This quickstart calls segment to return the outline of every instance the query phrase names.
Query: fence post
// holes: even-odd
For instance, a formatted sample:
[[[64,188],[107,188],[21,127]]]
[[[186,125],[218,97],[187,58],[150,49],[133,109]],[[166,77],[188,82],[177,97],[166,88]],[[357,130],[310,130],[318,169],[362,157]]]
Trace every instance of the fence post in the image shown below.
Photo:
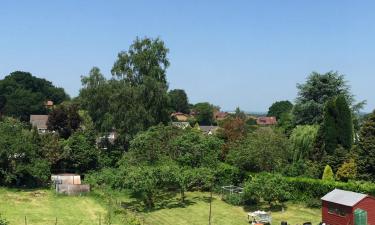
[[[27,217],[25,215],[25,225],[27,225]]]
[[[56,216],[55,225],[57,225],[57,218]]]

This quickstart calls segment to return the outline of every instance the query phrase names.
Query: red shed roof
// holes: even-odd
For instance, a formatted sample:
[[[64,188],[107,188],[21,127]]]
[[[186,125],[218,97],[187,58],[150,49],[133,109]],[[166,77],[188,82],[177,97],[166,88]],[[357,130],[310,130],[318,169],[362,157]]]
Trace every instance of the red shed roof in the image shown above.
[[[354,206],[368,196],[365,194],[357,193],[349,191],[339,190],[341,189],[336,189],[332,191],[324,196],[321,200],[334,203],[341,205],[352,207]]]

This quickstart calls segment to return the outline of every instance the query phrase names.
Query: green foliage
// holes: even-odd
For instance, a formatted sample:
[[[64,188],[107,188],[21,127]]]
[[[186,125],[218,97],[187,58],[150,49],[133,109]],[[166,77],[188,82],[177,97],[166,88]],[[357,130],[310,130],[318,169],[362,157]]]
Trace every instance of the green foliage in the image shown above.
[[[358,160],[359,166],[358,164],[359,173],[362,178],[366,178],[368,179],[375,180],[375,111],[374,111],[363,124],[360,134],[359,144],[360,150]]]
[[[297,84],[297,88],[299,89],[298,96],[293,112],[295,116],[296,124],[320,124],[323,120],[323,111],[325,103],[336,96],[343,95],[349,105],[353,105],[354,99],[350,92],[350,88],[345,80],[343,75],[341,75],[336,72],[330,72],[323,74],[312,72],[307,79],[306,83],[302,84]]]
[[[237,206],[242,206],[244,203],[244,194],[239,193],[235,193],[233,194],[225,195],[222,200],[232,205]]]
[[[315,141],[318,131],[319,127],[315,125],[306,125],[302,126],[297,126],[292,132],[290,139],[292,146],[293,152],[293,162],[303,161],[309,158],[312,153]]]
[[[31,74],[27,72],[15,71],[0,81],[0,96],[6,97],[4,102],[3,100],[4,107],[0,107],[0,109],[2,108],[5,115],[15,117],[28,122],[30,114],[45,114],[47,111],[43,103],[48,100],[52,100],[57,105],[65,100],[69,99],[69,97],[62,88],[57,88],[49,81],[32,76]]]
[[[168,95],[169,95],[171,107],[175,113],[176,112],[189,113],[189,104],[187,95],[185,91],[181,89],[176,89],[169,91]]]
[[[334,178],[334,174],[332,168],[328,165],[326,165],[322,176],[322,180],[328,181],[332,181],[336,180]]]
[[[140,163],[155,164],[166,159],[176,161],[180,166],[195,167],[209,167],[214,165],[218,162],[221,148],[223,141],[214,136],[203,135],[200,131],[192,129],[187,129],[183,130],[170,126],[159,126],[151,127],[151,128],[145,132],[139,133],[130,144],[129,153],[126,157],[126,160],[131,163]]]
[[[285,113],[281,114],[280,118],[277,122],[277,127],[282,129],[281,130],[289,137],[292,131],[295,127],[294,119],[294,115],[290,112],[289,113]]]
[[[355,179],[357,176],[357,165],[354,160],[355,159],[351,159],[348,161],[343,163],[339,168],[336,173],[336,179],[338,180],[347,182],[349,180]]]
[[[339,165],[343,163],[343,159],[352,147],[353,141],[353,126],[352,121],[351,112],[343,96],[339,96],[328,101],[325,106],[324,111],[323,122],[318,133],[318,138],[316,139],[315,148],[316,152],[314,154],[319,157],[315,160],[328,160],[327,163],[331,165],[336,170]]]
[[[18,185],[16,186],[24,185],[31,187],[42,185],[49,179],[50,172],[48,162],[42,157],[42,153],[39,149],[37,140],[38,134],[24,128],[24,124],[13,119],[7,118],[0,122],[0,184],[3,185]]]
[[[230,164],[236,166],[242,170],[255,172],[266,171],[276,171],[280,169],[284,165],[288,162],[289,156],[289,142],[285,136],[279,132],[267,127],[259,128],[250,134],[243,140],[237,143],[233,144],[228,153],[226,161]]]
[[[8,222],[5,218],[4,219],[0,213],[0,215],[0,225],[9,225],[9,220]]]
[[[293,107],[293,104],[289,101],[285,100],[287,101],[278,101],[272,104],[269,109],[268,112],[267,116],[274,116],[279,120],[283,114],[288,113],[290,113]]]
[[[269,203],[270,205],[282,203],[290,199],[291,199],[291,193],[290,188],[281,175],[276,175],[264,173],[265,174],[258,174],[250,178],[245,184],[244,191],[246,200],[254,200],[258,202],[265,201]]]
[[[83,86],[81,90],[78,98],[81,105],[83,109],[87,110],[88,114],[92,119],[96,129],[100,131],[108,131],[112,129],[111,118],[109,114],[109,100],[111,93],[112,88],[111,83],[108,82],[100,71],[100,69],[94,66],[90,71],[88,76],[82,76],[81,81]]]
[[[71,135],[67,140],[63,141],[63,151],[60,162],[58,162],[61,169],[82,173],[98,168],[98,159],[99,153],[95,145],[95,136],[92,132],[88,131],[79,131]]]
[[[212,125],[214,121],[213,114],[214,110],[214,106],[207,102],[202,102],[204,103],[198,103],[194,106],[193,111],[197,114],[196,116],[197,120],[200,125]]]
[[[336,110],[338,114],[337,120],[336,124],[338,132],[338,143],[344,147],[346,149],[351,149],[353,144],[353,138],[354,140],[353,133],[354,133],[353,128],[353,122],[352,113],[349,105],[346,99],[343,95],[341,95],[337,97],[335,101],[336,105]]]

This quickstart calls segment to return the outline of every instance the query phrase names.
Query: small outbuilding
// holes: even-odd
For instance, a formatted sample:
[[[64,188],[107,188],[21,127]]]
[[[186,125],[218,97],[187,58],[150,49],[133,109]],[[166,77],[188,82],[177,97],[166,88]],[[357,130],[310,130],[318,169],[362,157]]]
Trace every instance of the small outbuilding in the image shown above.
[[[325,195],[322,199],[322,222],[328,225],[357,225],[356,221],[366,221],[359,224],[368,225],[375,225],[375,198],[371,196],[364,194],[341,190],[340,189],[336,189]]]
[[[64,173],[66,174],[60,174],[52,175],[51,178],[55,186],[56,192],[59,193],[71,195],[75,195],[88,192],[90,191],[90,187],[89,185],[81,184],[81,179],[80,175],[76,174],[68,174]]]

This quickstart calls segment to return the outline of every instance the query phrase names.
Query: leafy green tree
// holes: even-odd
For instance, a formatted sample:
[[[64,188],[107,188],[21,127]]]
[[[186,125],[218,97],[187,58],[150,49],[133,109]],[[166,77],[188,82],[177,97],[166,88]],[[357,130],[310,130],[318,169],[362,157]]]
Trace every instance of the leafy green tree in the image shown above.
[[[312,72],[307,79],[306,83],[302,84],[297,84],[297,88],[299,89],[298,95],[295,106],[293,111],[295,118],[296,124],[320,124],[323,120],[323,111],[325,103],[329,100],[339,95],[343,95],[350,106],[353,104],[354,100],[353,96],[350,92],[350,88],[345,80],[344,76],[339,74],[336,72],[330,72],[323,74]]]
[[[328,181],[332,181],[336,180],[334,178],[334,174],[332,168],[328,165],[326,165],[322,176],[322,180]]]
[[[98,159],[99,153],[96,147],[95,138],[94,132],[86,131],[77,131],[71,135],[68,139],[63,141],[63,152],[61,158],[59,162],[59,167],[67,171],[72,171],[82,173],[92,170],[98,169]]]
[[[285,101],[278,101],[272,104],[268,111],[268,116],[275,116],[279,120],[284,113],[289,113],[291,112],[293,108],[293,104],[289,101],[287,100]]]
[[[81,77],[81,81],[83,86],[80,91],[78,99],[83,109],[87,110],[88,114],[92,119],[96,129],[103,132],[110,131],[113,127],[111,114],[110,116],[109,111],[109,101],[113,88],[110,81],[108,83],[104,76],[97,67],[94,67],[90,70],[89,75]]]
[[[355,179],[357,176],[357,165],[354,159],[350,159],[350,160],[343,163],[339,168],[336,173],[336,179],[342,181],[347,182],[348,180]]]
[[[110,98],[110,113],[112,116],[112,123],[120,135],[119,140],[126,146],[135,134],[152,126],[161,123],[166,123],[170,120],[168,111],[169,105],[169,99],[167,91],[168,87],[166,76],[166,70],[169,65],[167,57],[168,50],[160,39],[153,39],[147,38],[141,39],[137,38],[130,47],[128,51],[120,52],[111,72],[116,79],[112,81],[112,85],[115,92]]]
[[[299,161],[304,161],[307,159],[309,159],[313,151],[314,147],[315,139],[316,139],[319,127],[316,125],[306,125],[302,126],[297,126],[292,132],[290,139],[292,146],[293,152],[293,162],[295,163]]]
[[[47,112],[46,108],[44,106],[44,102],[51,99],[55,104],[59,104],[64,101],[69,99],[69,97],[62,88],[57,88],[49,81],[32,76],[31,73],[19,71],[15,71],[10,74],[0,81],[0,96],[5,97],[6,101],[4,108],[3,106],[4,115],[11,116],[21,119],[23,121],[29,121],[29,114],[43,114]]]
[[[28,187],[33,187],[43,185],[49,178],[50,172],[48,162],[42,156],[42,154],[39,149],[39,144],[37,138],[38,134],[28,130],[22,123],[16,120],[8,118],[6,118],[0,122],[0,185],[12,185],[19,186],[24,185]]]
[[[132,85],[140,84],[144,83],[147,78],[151,78],[155,81],[160,82],[166,85],[167,83],[166,74],[166,70],[170,64],[167,55],[169,51],[165,46],[164,42],[158,38],[157,39],[145,38],[137,38],[130,47],[128,51],[123,51],[118,54],[118,58],[113,67],[111,71],[114,76],[121,80],[125,80]]]
[[[353,136],[354,131],[353,128],[353,123],[352,112],[344,96],[341,95],[336,98],[335,102],[336,106],[336,110],[338,114],[337,120],[338,142],[342,146],[347,149],[351,149],[353,144],[354,137]]]
[[[342,95],[337,97],[329,100],[326,104],[324,111],[323,122],[321,126],[321,132],[319,132],[319,137],[322,141],[318,147],[323,149],[325,154],[332,155],[336,155],[336,150],[341,146],[348,151],[352,148],[353,140],[353,122],[350,109],[346,102],[345,98]]]
[[[279,204],[285,202],[291,198],[291,191],[287,183],[283,179],[281,175],[273,174],[269,174],[263,173],[265,174],[259,174],[252,177],[245,184],[244,190],[245,194],[245,198],[249,200],[254,200],[258,202],[265,201],[271,206]]]
[[[375,110],[368,118],[364,123],[361,129],[359,142],[360,152],[359,150],[358,165],[359,175],[365,179],[375,180]]]
[[[204,103],[197,103],[194,107],[193,109],[196,114],[196,116],[197,120],[200,125],[212,125],[214,121],[213,115],[214,111],[214,106],[207,102],[202,102]]]
[[[198,167],[208,167],[212,168],[215,167],[219,160],[223,141],[216,137],[212,135],[204,135],[200,132],[192,129],[190,130],[186,130],[182,134],[171,140],[170,147],[170,154],[177,163],[182,166],[186,166],[195,168]]]
[[[187,95],[185,91],[181,89],[176,89],[169,91],[168,96],[169,94],[169,96],[172,109],[176,112],[189,113],[189,104]]]
[[[290,158],[289,153],[290,145],[288,140],[283,134],[268,127],[259,128],[250,134],[243,140],[238,143],[234,144],[231,148],[227,156],[226,161],[230,164],[235,166],[245,171],[257,172],[266,171],[276,171],[280,170],[282,166],[286,164]]]

